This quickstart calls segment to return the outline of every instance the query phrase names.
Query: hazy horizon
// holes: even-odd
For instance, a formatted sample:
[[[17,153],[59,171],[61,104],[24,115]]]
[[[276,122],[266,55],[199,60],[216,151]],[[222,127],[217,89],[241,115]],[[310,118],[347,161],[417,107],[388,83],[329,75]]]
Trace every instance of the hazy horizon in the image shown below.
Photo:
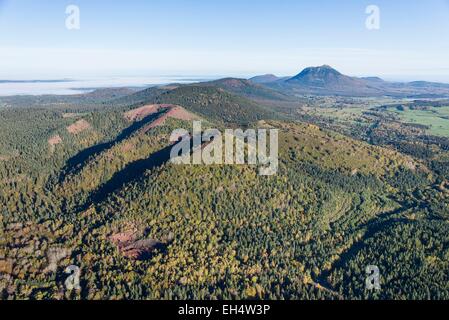
[[[211,80],[216,78],[188,76],[189,77],[175,76],[161,76],[157,77],[113,77],[82,79],[29,79],[25,80],[21,79],[12,80],[6,79],[0,79],[0,96],[29,95],[70,95],[90,92],[96,89],[107,88],[119,88],[123,87],[143,89],[150,86],[163,85],[173,83],[179,83],[183,84]]]
[[[97,89],[108,88],[119,88],[123,87],[144,89],[148,87],[176,83],[184,84],[207,81],[210,81],[233,76],[225,75],[215,75],[211,76],[203,75],[170,75],[148,76],[125,76],[123,77],[114,75],[107,77],[96,77],[74,78],[69,77],[51,78],[34,78],[25,79],[21,78],[11,79],[0,79],[0,97],[4,96],[27,95],[70,95],[87,93]],[[429,81],[435,81],[449,84],[449,81],[434,79],[434,80],[415,78],[406,79],[398,76],[389,78],[382,77],[383,80],[394,82]],[[269,74],[270,72],[250,75],[239,75],[234,77],[248,79],[254,76]],[[295,76],[296,74],[282,75],[276,74],[281,77]],[[359,75],[359,77],[377,76],[379,75]]]

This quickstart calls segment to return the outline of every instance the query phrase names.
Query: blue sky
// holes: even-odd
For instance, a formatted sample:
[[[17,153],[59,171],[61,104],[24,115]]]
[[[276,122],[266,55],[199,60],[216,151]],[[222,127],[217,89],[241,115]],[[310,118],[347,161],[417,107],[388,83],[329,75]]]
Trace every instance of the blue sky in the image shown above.
[[[325,0],[311,1],[289,0],[132,0],[124,1],[78,0],[66,1],[0,0],[0,78],[45,78],[103,76],[194,75],[214,75],[249,76],[262,73],[275,73],[279,75],[293,75],[306,66],[329,64],[345,73],[358,76],[377,75],[390,79],[415,79],[449,81],[449,0],[370,0]],[[66,8],[70,3],[80,7],[80,30],[69,30],[65,28]],[[369,30],[364,26],[367,15],[364,11],[368,5],[377,5],[380,9],[380,30]]]

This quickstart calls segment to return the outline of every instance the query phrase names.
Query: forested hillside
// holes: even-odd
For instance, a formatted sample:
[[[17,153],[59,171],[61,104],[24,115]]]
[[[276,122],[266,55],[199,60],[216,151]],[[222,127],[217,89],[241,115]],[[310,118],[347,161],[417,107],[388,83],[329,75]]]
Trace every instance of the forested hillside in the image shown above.
[[[237,89],[200,84],[147,89],[143,91],[101,95],[94,99],[84,97],[68,98],[62,103],[60,97],[3,99],[0,110],[0,295],[2,299],[348,299],[449,299],[449,223],[449,156],[444,137],[436,137],[400,121],[377,107],[354,111],[328,110],[323,117],[311,108],[320,108],[321,102],[305,97],[279,99],[279,109],[271,102],[277,95],[268,89],[237,94]],[[171,132],[179,127],[191,130],[193,119],[202,119],[204,128],[279,128],[279,172],[273,176],[260,176],[255,165],[175,165],[168,162]],[[81,268],[81,290],[65,290],[65,268],[71,264]],[[379,266],[382,290],[369,292],[365,286],[367,265]],[[401,137],[405,130],[421,138],[415,143]]]

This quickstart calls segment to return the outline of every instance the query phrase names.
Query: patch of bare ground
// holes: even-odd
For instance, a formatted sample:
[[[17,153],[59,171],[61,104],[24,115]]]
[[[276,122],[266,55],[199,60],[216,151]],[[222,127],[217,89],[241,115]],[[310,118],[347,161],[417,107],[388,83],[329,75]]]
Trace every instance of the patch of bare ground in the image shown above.
[[[58,267],[58,262],[62,260],[71,254],[71,250],[69,248],[59,247],[52,247],[47,250],[47,260],[48,264],[46,268],[42,271],[45,273],[55,273]]]
[[[163,124],[168,117],[183,120],[193,120],[197,118],[197,117],[184,109],[183,107],[175,105],[167,104],[157,104],[153,105],[148,105],[135,109],[129,111],[124,114],[125,119],[129,121],[136,121],[141,120],[146,117],[150,115],[161,111],[164,109],[168,110],[166,114],[164,114],[163,121],[159,125]]]
[[[128,230],[123,232],[117,233],[114,234],[109,237],[110,242],[111,241],[118,246],[123,246],[123,244],[131,242],[136,240],[138,231],[134,229],[130,230]]]
[[[156,113],[159,109],[158,105],[146,105],[142,107],[141,107],[125,112],[124,116],[126,120],[130,121],[134,121],[141,120],[147,116]]]
[[[80,133],[86,130],[91,128],[91,126],[86,120],[82,119],[75,122],[75,123],[67,127],[67,130],[70,134],[74,134],[75,135]]]
[[[58,135],[56,135],[47,140],[50,147],[50,152],[54,153],[56,145],[62,143],[62,138]]]
[[[60,144],[62,142],[62,138],[58,135],[54,135],[56,136],[51,137],[48,141],[49,144],[54,146]]]
[[[183,108],[184,107],[176,106],[172,106],[171,110],[168,113],[168,117],[174,118],[176,119],[189,121],[197,119],[197,117]]]
[[[171,118],[181,120],[190,121],[198,119],[198,117],[191,113],[186,110],[182,107],[174,105],[170,105],[166,106],[164,104],[164,108],[168,108],[168,111],[165,113],[160,117],[154,121],[143,128],[142,131],[145,132],[153,128],[164,125],[167,119]]]
[[[13,269],[13,263],[12,259],[8,259],[6,260],[0,259],[0,273],[7,274],[11,274]]]
[[[140,239],[139,234],[140,232],[136,229],[130,229],[125,231],[113,234],[108,238],[118,249],[121,254],[125,257],[134,260],[144,260],[148,258],[155,249],[163,247],[174,238],[172,234],[170,234],[166,237],[162,241],[154,239]]]

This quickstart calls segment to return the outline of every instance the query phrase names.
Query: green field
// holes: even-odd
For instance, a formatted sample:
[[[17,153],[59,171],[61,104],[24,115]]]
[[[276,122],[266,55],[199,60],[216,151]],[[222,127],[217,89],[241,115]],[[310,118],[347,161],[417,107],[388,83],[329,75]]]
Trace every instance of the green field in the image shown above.
[[[449,106],[446,107],[433,107],[428,110],[406,110],[402,111],[396,110],[395,111],[400,117],[402,121],[410,123],[414,123],[429,126],[429,133],[433,135],[449,137]]]

